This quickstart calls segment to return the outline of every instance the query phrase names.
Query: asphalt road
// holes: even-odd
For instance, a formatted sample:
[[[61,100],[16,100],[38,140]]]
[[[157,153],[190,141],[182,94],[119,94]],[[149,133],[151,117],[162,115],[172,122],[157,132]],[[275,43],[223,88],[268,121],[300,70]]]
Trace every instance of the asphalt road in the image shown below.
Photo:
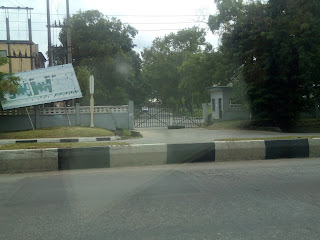
[[[150,167],[69,171],[48,173],[8,175],[0,175],[0,239],[140,239],[184,239],[279,239],[283,240],[320,239],[320,159],[292,159],[290,160],[278,160],[170,165]]]

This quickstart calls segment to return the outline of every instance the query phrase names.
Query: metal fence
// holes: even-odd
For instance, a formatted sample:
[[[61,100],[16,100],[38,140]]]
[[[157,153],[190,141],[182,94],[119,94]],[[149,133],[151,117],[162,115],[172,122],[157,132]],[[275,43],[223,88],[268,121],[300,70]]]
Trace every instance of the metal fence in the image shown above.
[[[136,106],[134,113],[134,126],[137,128],[160,127],[177,126],[181,126],[189,128],[193,127],[197,127],[201,126],[202,122],[202,109],[197,107],[183,107],[169,106],[157,105],[147,106]]]

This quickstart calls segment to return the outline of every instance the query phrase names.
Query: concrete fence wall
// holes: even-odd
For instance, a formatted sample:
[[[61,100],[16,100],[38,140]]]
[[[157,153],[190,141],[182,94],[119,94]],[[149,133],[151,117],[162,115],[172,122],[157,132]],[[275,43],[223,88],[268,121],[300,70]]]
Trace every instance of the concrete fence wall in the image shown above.
[[[250,119],[250,111],[248,110],[243,109],[241,110],[237,110],[227,109],[227,110],[223,112],[223,116],[222,120],[230,121],[231,120],[246,120]]]
[[[250,119],[250,111],[242,105],[240,104],[229,104],[231,105],[227,105],[227,107],[222,110],[222,118],[219,118],[219,114],[217,111],[211,112],[211,118],[214,119],[219,119],[223,121],[238,120],[246,120]],[[202,105],[203,109],[203,119],[207,119],[208,115],[208,108],[212,109],[212,104],[203,103]]]
[[[90,107],[76,104],[76,107],[59,108],[49,107],[41,108],[37,105],[29,110],[31,121],[35,128],[42,128],[64,126],[69,126],[69,120],[72,126],[90,126],[91,118]],[[130,100],[129,105],[113,106],[95,106],[94,111],[94,123],[95,127],[103,128],[111,130],[116,130],[117,128],[134,129],[133,110],[133,104]],[[4,111],[0,111],[0,132],[18,131],[25,130],[32,130],[32,125],[24,107],[20,109],[10,110]]]

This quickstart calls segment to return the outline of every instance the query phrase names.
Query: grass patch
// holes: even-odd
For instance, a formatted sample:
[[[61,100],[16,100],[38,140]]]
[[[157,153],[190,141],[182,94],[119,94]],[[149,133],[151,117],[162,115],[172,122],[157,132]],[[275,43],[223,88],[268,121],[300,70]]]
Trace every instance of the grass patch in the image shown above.
[[[320,133],[320,119],[314,118],[307,118],[299,120],[297,124],[297,128],[294,130],[297,132],[316,133]]]
[[[142,134],[141,136],[140,132],[134,131],[127,129],[116,129],[118,130],[114,131],[115,135],[120,136],[122,140],[123,139],[127,139],[138,138],[142,138]]]
[[[127,138],[131,137],[131,131],[127,129],[123,129],[121,130],[122,132],[120,136],[127,137],[129,137]]]
[[[320,128],[320,119],[314,118],[303,118],[305,119],[300,119],[297,124],[297,125],[301,127],[308,126],[315,126]]]
[[[277,131],[277,132],[281,131],[280,129],[273,126],[272,126],[270,122],[261,120],[245,120],[225,121],[221,121],[213,120],[214,122],[209,126],[205,127],[206,129],[213,130],[250,130],[273,131]],[[290,131],[291,132],[304,133],[320,133],[320,119],[314,118],[304,118],[306,119],[301,119],[297,122],[297,126]]]
[[[218,139],[213,141],[237,141],[254,140],[281,140],[298,139],[305,139],[320,138],[320,136],[282,136],[278,137],[274,137],[256,138],[234,138]]]
[[[128,143],[120,142],[92,142],[88,143],[83,142],[79,143],[20,143],[14,144],[0,145],[0,150],[6,150],[25,149],[35,149],[54,148],[68,148],[87,147],[103,146],[116,145],[128,145]]]
[[[95,137],[110,136],[114,136],[114,133],[108,130],[100,128],[77,127],[56,127],[52,128],[46,128],[33,130],[23,131],[12,132],[0,133],[0,139],[26,139],[47,138],[56,138],[79,137]]]

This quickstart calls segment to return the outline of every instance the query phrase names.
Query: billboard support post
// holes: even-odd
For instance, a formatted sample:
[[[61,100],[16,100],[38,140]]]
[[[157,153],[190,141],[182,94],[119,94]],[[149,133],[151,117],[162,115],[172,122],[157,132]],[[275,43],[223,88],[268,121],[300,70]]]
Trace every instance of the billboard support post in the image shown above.
[[[35,130],[34,126],[31,119],[30,115],[28,111],[28,108],[27,107],[25,108],[29,119],[33,130]]]
[[[90,104],[91,112],[91,123],[90,127],[94,127],[93,118],[94,107],[94,103],[93,94],[91,94]]]
[[[70,127],[71,125],[71,124],[68,112],[67,110],[66,101],[64,101],[65,110],[66,112],[69,124]]]
[[[94,127],[93,119],[94,107],[94,100],[93,96],[94,92],[94,76],[90,75],[89,81],[90,85],[89,83],[90,89],[89,88],[90,92],[90,96],[91,94],[90,102],[91,118],[91,123],[90,127]]]

